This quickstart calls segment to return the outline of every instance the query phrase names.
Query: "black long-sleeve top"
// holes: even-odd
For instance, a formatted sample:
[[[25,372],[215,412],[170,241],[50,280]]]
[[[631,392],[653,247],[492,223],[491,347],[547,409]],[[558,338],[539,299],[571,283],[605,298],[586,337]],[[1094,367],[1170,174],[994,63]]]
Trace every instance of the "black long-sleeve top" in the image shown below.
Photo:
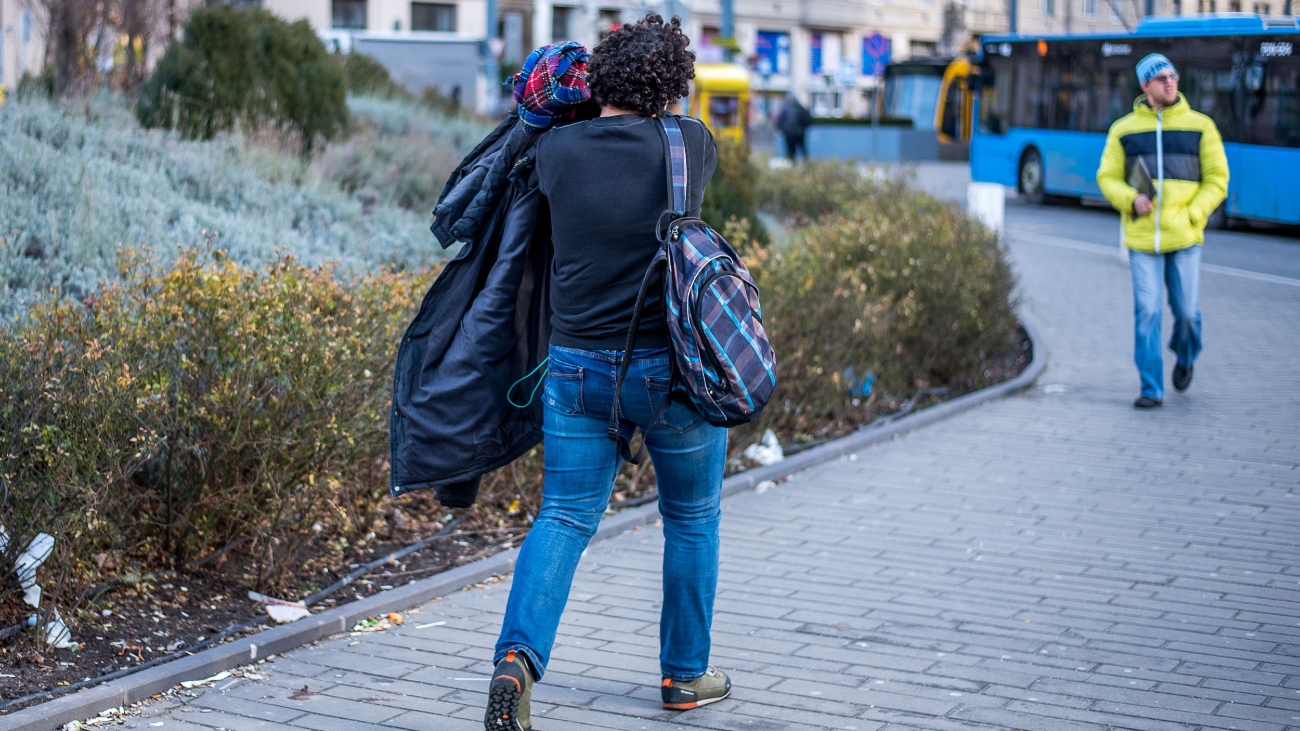
[[[552,344],[590,350],[623,350],[642,279],[659,245],[654,233],[657,220],[669,206],[665,144],[657,119],[630,114],[592,119],[548,130],[539,141],[536,162],[541,190],[548,200],[554,252],[550,289]],[[705,187],[716,169],[716,146],[707,128],[695,118],[681,117],[688,162],[688,215],[698,216]],[[635,348],[663,347],[669,344],[658,282],[647,298]]]

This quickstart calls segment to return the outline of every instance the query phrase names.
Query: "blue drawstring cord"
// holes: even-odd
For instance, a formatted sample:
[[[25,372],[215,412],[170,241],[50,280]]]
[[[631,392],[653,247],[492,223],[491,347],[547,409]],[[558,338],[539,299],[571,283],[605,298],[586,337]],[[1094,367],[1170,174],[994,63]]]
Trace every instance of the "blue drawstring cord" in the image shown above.
[[[517,408],[525,408],[532,404],[536,391],[544,381],[549,370],[543,373],[534,387],[527,402],[521,405],[514,402],[511,396],[514,388],[531,377],[546,365],[549,361],[549,355],[529,373],[514,383],[507,391],[507,399],[510,404]]]

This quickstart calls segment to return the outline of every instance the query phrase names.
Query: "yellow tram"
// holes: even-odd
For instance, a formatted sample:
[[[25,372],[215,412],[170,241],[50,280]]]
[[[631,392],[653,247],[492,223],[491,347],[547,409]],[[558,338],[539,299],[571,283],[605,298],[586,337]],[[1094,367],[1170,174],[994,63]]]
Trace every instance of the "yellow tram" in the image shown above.
[[[741,65],[725,63],[697,63],[690,106],[690,113],[702,120],[715,136],[741,140],[745,137],[750,96],[749,71]]]

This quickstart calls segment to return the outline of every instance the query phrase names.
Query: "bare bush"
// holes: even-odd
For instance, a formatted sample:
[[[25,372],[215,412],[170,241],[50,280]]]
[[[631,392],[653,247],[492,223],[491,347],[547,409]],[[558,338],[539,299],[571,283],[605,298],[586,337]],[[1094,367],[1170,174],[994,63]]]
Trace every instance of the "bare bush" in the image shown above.
[[[53,92],[58,95],[81,95],[106,85],[130,93],[137,91],[144,79],[148,60],[174,29],[168,18],[170,5],[162,0],[26,0],[25,4],[43,24],[47,42],[47,62],[52,72]]]
[[[240,267],[218,251],[188,250],[168,265],[129,250],[121,261],[126,280],[106,286],[83,304],[66,300],[36,305],[21,327],[0,328],[0,518],[19,549],[39,530],[54,535],[66,554],[52,563],[43,583],[82,587],[97,569],[87,557],[99,553],[122,557],[121,563],[149,568],[182,566],[243,536],[252,538],[247,579],[252,586],[279,586],[305,558],[300,549],[322,535],[351,535],[368,528],[386,490],[387,419],[392,359],[397,339],[430,273],[366,275],[344,284],[330,267],[307,268],[285,258],[262,270]],[[13,583],[0,581],[0,597],[17,590]]]

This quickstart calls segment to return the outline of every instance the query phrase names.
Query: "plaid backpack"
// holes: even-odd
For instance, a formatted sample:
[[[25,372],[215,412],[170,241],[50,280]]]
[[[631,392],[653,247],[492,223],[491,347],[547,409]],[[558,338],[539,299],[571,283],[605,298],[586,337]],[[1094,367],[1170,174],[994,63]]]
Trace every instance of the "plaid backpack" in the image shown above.
[[[663,266],[665,313],[673,358],[673,393],[683,389],[700,415],[711,424],[729,428],[757,419],[773,393],[776,382],[775,357],[763,325],[757,287],[743,261],[721,235],[700,219],[686,216],[688,184],[686,149],[678,120],[672,116],[659,117],[668,153],[668,186],[672,209],[663,213],[655,233],[662,246],[650,264],[641,285],[617,378],[608,436],[618,444],[623,459],[638,465],[645,445],[633,456],[627,441],[619,433],[619,394],[630,364],[645,300],[654,273]],[[651,422],[655,423],[670,405],[671,396],[659,406]],[[668,221],[667,232],[661,230],[665,217]]]

